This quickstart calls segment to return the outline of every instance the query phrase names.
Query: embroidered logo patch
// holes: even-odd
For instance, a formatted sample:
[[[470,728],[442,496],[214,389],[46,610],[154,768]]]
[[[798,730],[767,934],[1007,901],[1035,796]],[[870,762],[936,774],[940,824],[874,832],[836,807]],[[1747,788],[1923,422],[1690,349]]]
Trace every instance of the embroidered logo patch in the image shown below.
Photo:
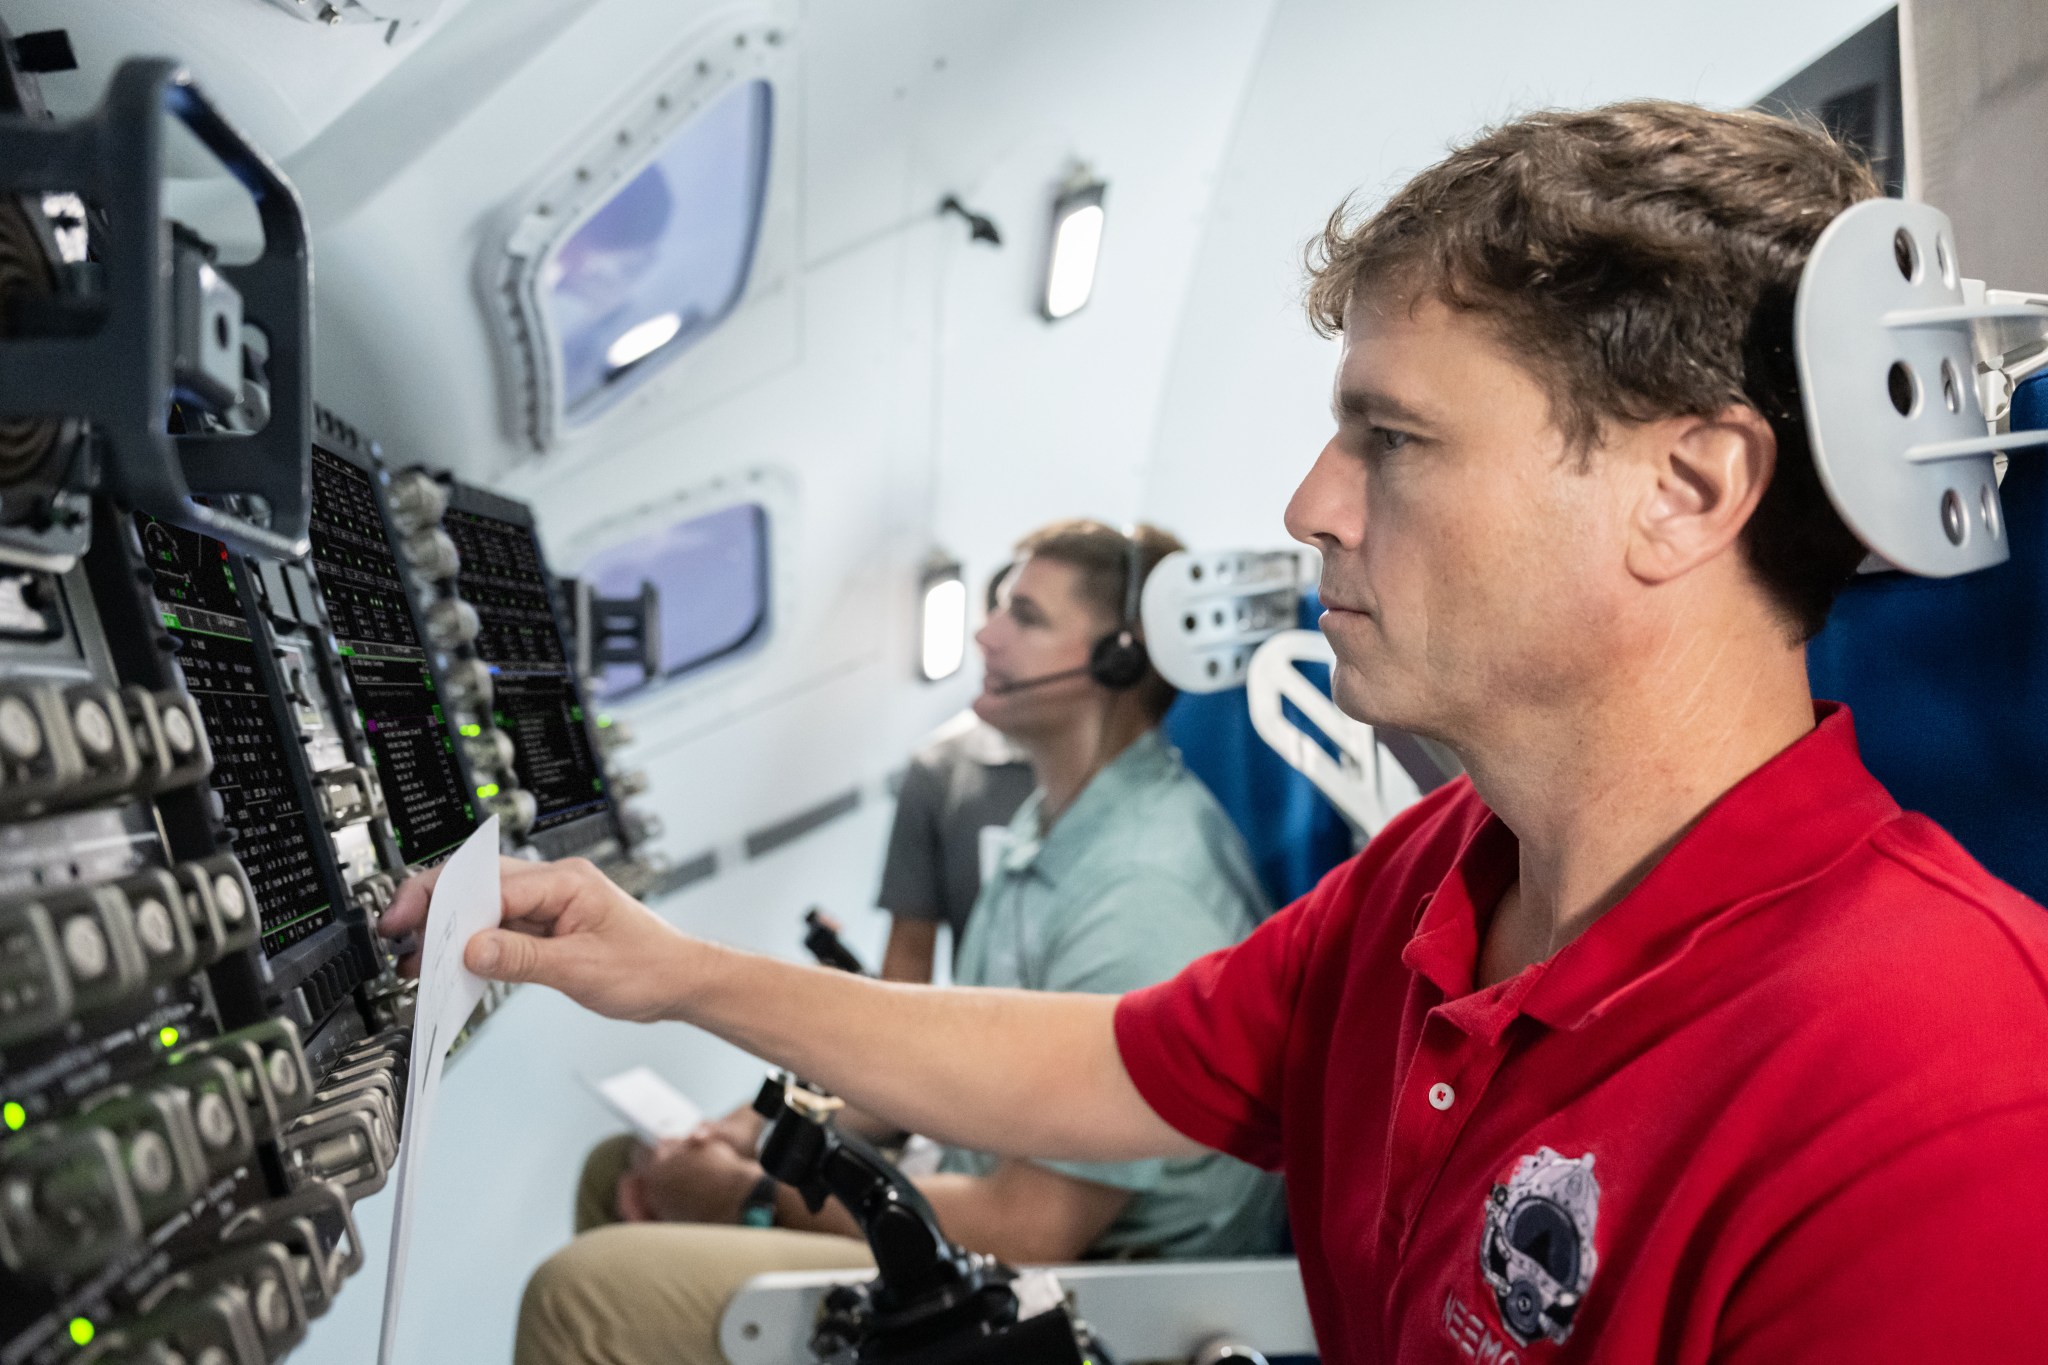
[[[1519,1346],[1544,1338],[1560,1344],[1566,1340],[1597,1265],[1594,1239],[1599,1197],[1592,1153],[1569,1159],[1546,1146],[1519,1159],[1507,1183],[1493,1186],[1488,1202],[1480,1252],[1481,1275],[1494,1294],[1504,1328]]]

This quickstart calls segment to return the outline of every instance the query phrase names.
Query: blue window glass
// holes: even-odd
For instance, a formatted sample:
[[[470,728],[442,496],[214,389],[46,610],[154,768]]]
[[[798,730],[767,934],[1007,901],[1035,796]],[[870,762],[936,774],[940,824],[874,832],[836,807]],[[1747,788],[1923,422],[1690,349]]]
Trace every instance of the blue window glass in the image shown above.
[[[769,599],[768,515],[761,505],[748,503],[689,518],[601,552],[586,563],[580,575],[604,596],[628,597],[638,593],[643,582],[653,582],[660,596],[661,672],[643,680],[636,669],[614,665],[593,682],[598,695],[612,698],[690,671],[740,650],[760,636],[767,622]]]
[[[540,282],[558,342],[564,408],[571,421],[587,419],[715,328],[737,305],[749,276],[766,189],[773,101],[770,84],[756,79],[728,91],[675,132],[658,156],[571,234],[545,266]]]

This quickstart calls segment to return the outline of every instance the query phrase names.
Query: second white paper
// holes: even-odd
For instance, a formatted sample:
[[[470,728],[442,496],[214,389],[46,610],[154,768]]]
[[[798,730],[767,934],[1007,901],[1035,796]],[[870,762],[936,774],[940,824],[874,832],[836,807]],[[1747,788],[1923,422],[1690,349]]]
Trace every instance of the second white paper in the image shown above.
[[[402,1131],[396,1168],[391,1244],[378,1361],[383,1365],[391,1364],[404,1285],[415,1182],[428,1138],[447,1050],[484,995],[487,983],[463,966],[463,950],[474,933],[501,923],[498,819],[488,819],[443,866],[435,885],[424,931]]]

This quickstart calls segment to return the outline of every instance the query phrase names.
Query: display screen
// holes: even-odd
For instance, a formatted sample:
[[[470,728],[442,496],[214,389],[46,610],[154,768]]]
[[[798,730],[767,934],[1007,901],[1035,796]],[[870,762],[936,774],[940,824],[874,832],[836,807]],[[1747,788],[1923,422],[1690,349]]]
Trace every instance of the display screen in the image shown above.
[[[539,833],[607,808],[602,769],[590,737],[579,686],[554,617],[538,546],[530,526],[451,507],[443,522],[461,557],[458,593],[476,608],[481,626],[475,648],[494,674],[494,720],[514,741],[517,782],[535,797],[539,811],[532,830]]]
[[[450,732],[409,607],[369,473],[315,445],[312,455],[311,557],[383,789],[393,831],[407,862],[417,865],[433,862],[461,844],[477,825],[474,799],[466,788]]]
[[[225,821],[233,833],[233,850],[248,874],[260,908],[261,948],[272,956],[334,921],[334,910],[317,866],[302,802],[289,778],[284,743],[259,675],[256,647],[241,607],[226,547],[220,542],[138,514],[137,525],[153,579],[152,590],[163,623],[180,645],[178,657],[215,755],[209,782],[223,803]]]

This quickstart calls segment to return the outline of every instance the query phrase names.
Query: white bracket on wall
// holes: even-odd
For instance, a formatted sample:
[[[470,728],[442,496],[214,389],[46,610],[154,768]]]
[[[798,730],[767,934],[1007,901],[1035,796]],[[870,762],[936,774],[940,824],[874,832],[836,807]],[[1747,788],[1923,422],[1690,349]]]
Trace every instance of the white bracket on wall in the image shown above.
[[[1334,651],[1320,631],[1291,630],[1272,636],[1255,651],[1248,670],[1247,691],[1251,717],[1258,735],[1282,758],[1311,781],[1367,839],[1376,835],[1395,814],[1420,798],[1422,791],[1399,760],[1379,741],[1372,726],[1349,717],[1299,670],[1302,663],[1334,665]],[[1338,749],[1335,758],[1310,733],[1296,725],[1286,714],[1284,703],[1290,703]]]
[[[1308,579],[1307,550],[1284,549],[1201,552],[1177,551],[1162,559],[1145,581],[1140,614],[1149,656],[1161,675],[1183,692],[1210,693],[1244,685],[1254,651],[1275,633],[1296,627],[1299,596]]]
[[[2009,555],[1995,456],[2048,443],[2048,431],[2004,432],[2005,400],[2015,380],[2048,362],[2048,297],[1992,291],[1959,275],[1951,223],[1938,209],[1908,201],[1878,198],[1842,212],[1822,233],[1802,273],[1794,313],[1795,353],[1811,448],[1821,482],[1845,522],[1871,551],[1895,567],[1923,576],[1950,577],[2004,562]]]

